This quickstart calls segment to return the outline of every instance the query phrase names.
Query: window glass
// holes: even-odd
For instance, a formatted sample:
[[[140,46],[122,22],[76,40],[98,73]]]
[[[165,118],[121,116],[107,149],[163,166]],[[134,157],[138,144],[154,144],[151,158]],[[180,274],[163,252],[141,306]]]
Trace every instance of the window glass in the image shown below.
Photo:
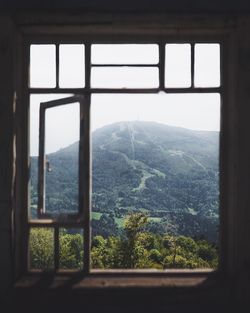
[[[59,268],[64,269],[82,269],[83,267],[83,232],[81,229],[69,228],[71,229],[65,228],[61,228],[59,234]]]
[[[91,87],[94,88],[157,88],[159,85],[159,72],[157,67],[116,67],[118,68],[110,67],[94,67],[91,71]]]
[[[29,269],[46,270],[50,270],[54,268],[54,232],[53,228],[43,227],[35,227],[30,229],[29,238]]]
[[[92,64],[157,64],[159,61],[159,50],[158,45],[154,44],[93,44],[91,47],[91,60]]]
[[[183,268],[216,268],[218,260],[218,235],[217,230],[219,223],[219,143],[220,117],[220,94],[156,94],[103,94],[93,95],[91,104],[92,148],[92,244],[91,256],[93,268],[109,268],[136,269],[149,268],[160,269]]]
[[[220,44],[195,44],[195,72],[194,79],[195,87],[219,87],[220,85]]]
[[[59,86],[62,88],[81,88],[85,86],[85,72],[84,45],[71,45],[68,44],[64,45],[60,45],[59,48]]]
[[[30,50],[30,87],[45,88],[52,88],[56,87],[56,72],[55,45],[31,45]]]
[[[191,44],[167,44],[165,47],[165,87],[191,87]]]
[[[68,213],[77,213],[78,211],[79,192],[78,187],[79,179],[78,175],[79,169],[79,144],[80,124],[79,115],[80,117],[79,107],[79,103],[72,103],[51,108],[46,109],[45,114],[45,162],[46,166],[45,171],[45,208],[46,212],[51,214]],[[68,175],[64,175],[66,170]]]

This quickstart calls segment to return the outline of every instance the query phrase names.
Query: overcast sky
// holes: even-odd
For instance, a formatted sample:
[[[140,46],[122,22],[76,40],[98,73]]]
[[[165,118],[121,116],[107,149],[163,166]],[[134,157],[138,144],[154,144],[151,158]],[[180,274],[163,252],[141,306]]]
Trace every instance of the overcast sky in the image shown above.
[[[91,98],[91,126],[92,131],[105,125],[121,121],[153,121],[169,125],[178,126],[196,130],[203,130],[218,131],[220,127],[220,94],[168,94],[161,92],[157,94],[93,94]],[[78,140],[79,136],[79,103],[47,110],[46,117],[46,153],[54,152]],[[91,81],[92,87],[111,87],[150,88],[158,86],[158,71],[156,67],[138,68],[112,68],[108,67],[102,68],[98,67],[92,70],[92,76]],[[109,45],[103,46],[95,45],[92,49],[92,63],[98,64],[102,63],[153,64],[158,63],[158,45]],[[166,49],[166,87],[189,87],[191,82],[190,77],[190,45],[168,45]],[[60,87],[84,87],[84,45],[62,45],[60,52],[61,61],[60,82]],[[196,45],[195,82],[197,87],[219,86],[220,82],[219,69],[219,45]],[[55,67],[54,56],[55,50],[53,45],[47,46],[32,46],[31,51],[31,87],[54,87],[55,81]],[[38,155],[39,105],[43,102],[69,96],[55,94],[53,95],[31,95],[30,126],[30,155]]]

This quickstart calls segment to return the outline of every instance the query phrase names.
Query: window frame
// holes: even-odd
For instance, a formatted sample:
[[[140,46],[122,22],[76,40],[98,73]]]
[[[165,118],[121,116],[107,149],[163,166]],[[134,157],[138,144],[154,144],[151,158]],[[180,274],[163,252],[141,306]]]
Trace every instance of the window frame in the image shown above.
[[[89,204],[83,203],[82,199],[84,199],[84,190],[83,186],[85,185],[84,179],[85,173],[85,167],[81,166],[85,163],[88,168],[89,166],[89,159],[88,155],[84,154],[84,146],[89,150],[89,128],[84,125],[86,125],[86,121],[90,119],[89,114],[89,106],[87,101],[85,101],[85,97],[81,95],[75,95],[70,97],[40,103],[39,122],[39,145],[38,168],[38,198],[37,215],[39,219],[50,219],[54,221],[65,221],[67,222],[77,220],[81,220],[83,217],[83,213],[87,210],[83,208],[88,206]],[[49,109],[67,105],[74,103],[79,103],[79,127],[80,131],[79,148],[79,166],[78,177],[79,181],[78,188],[78,213],[72,213],[52,214],[46,212],[45,203],[45,187],[46,183],[45,174],[45,164],[46,162],[45,147],[46,117],[46,111]]]
[[[220,141],[220,177],[219,181],[220,187],[220,245],[219,266],[215,273],[222,273],[226,270],[227,256],[227,213],[225,209],[226,200],[225,192],[227,188],[224,171],[227,166],[226,149],[223,149],[226,131],[224,122],[227,118],[227,111],[223,104],[226,100],[227,91],[226,84],[227,86],[224,64],[228,59],[225,46],[228,44],[228,39],[227,34],[216,35],[212,32],[206,31],[200,35],[192,31],[188,32],[183,32],[183,35],[173,35],[172,31],[168,30],[160,34],[148,35],[143,32],[131,36],[130,32],[122,35],[113,34],[109,29],[108,34],[100,35],[96,34],[90,35],[83,34],[77,35],[73,32],[65,34],[48,35],[39,33],[30,35],[25,34],[23,38],[22,52],[23,58],[23,70],[21,91],[22,107],[22,117],[24,128],[22,135],[24,146],[21,155],[21,159],[23,171],[23,178],[18,177],[25,187],[21,188],[23,191],[21,210],[23,214],[21,229],[22,236],[21,264],[21,272],[24,273],[30,272],[27,267],[28,261],[28,233],[27,228],[29,200],[29,180],[28,171],[30,166],[28,141],[29,135],[28,121],[29,117],[29,94],[56,93],[70,93],[81,94],[87,97],[90,102],[91,93],[121,93],[120,89],[90,89],[90,44],[110,43],[157,43],[161,46],[165,46],[166,43],[191,43],[193,48],[195,43],[219,43],[221,51],[221,86],[214,88],[194,88],[192,78],[192,83],[190,88],[166,88],[164,85],[164,73],[165,69],[163,49],[159,48],[159,88],[149,89],[123,89],[122,93],[157,93],[161,91],[172,93],[206,93],[210,92],[215,93],[220,93],[221,97],[221,118]],[[58,72],[57,75],[57,88],[28,88],[29,48],[30,44],[68,44],[85,44],[85,87],[76,89],[70,88],[58,88]],[[156,275],[171,275],[176,274],[181,276],[187,273],[191,275],[207,272],[199,270],[182,271],[178,270],[172,270],[170,271],[161,271]],[[89,268],[90,262],[88,255],[88,260],[86,260],[84,274],[90,274]],[[133,274],[143,274],[155,275],[152,271],[137,271]],[[41,222],[36,223],[30,223],[32,227],[41,226]],[[101,272],[103,275],[103,271],[99,271],[91,270],[91,274]],[[85,244],[85,249],[90,249],[89,242]],[[131,271],[121,270],[125,275]],[[121,271],[110,271],[110,273],[115,272],[121,274]],[[192,57],[192,70],[194,67]],[[90,216],[88,216],[88,224],[90,220]],[[105,270],[105,274],[109,274],[107,270]],[[50,222],[49,227],[53,226]]]

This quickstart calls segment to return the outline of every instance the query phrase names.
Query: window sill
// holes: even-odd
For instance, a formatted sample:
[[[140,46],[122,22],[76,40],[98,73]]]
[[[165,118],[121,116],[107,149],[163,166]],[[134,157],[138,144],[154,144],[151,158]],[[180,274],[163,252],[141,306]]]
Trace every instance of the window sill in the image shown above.
[[[26,275],[17,281],[9,301],[18,309],[23,305],[27,308],[27,302],[31,309],[30,312],[34,312],[34,306],[41,308],[41,312],[55,312],[55,307],[58,312],[66,312],[73,311],[78,312],[80,307],[84,307],[86,312],[119,312],[123,313],[128,312],[165,312],[172,308],[176,312],[208,313],[217,311],[218,307],[220,312],[227,312],[227,306],[231,307],[230,300],[230,285],[218,272],[170,271],[164,275],[161,273],[114,273],[99,271],[98,272],[85,276],[78,273],[66,274],[30,274]],[[52,307],[52,311],[47,311]]]
[[[186,270],[172,271],[174,270],[156,272],[125,270],[118,271],[110,270],[93,270],[88,276],[78,272],[73,272],[71,273],[62,271],[58,273],[29,273],[18,280],[15,284],[15,289],[24,288],[30,288],[41,287],[49,289],[64,288],[76,289],[111,288],[170,288],[202,288],[217,285],[220,280],[217,272],[209,270],[194,271],[192,270]]]

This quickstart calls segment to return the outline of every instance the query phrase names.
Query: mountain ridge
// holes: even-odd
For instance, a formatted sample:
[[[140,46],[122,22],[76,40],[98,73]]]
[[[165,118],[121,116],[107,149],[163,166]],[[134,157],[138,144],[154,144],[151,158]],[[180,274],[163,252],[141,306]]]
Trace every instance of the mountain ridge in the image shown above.
[[[216,240],[216,229],[218,222],[218,161],[219,133],[214,131],[200,131],[166,125],[160,123],[140,121],[130,121],[111,124],[95,130],[92,135],[92,160],[93,168],[92,183],[92,211],[98,212],[98,219],[94,219],[93,225],[100,223],[101,217],[111,217],[117,222],[132,211],[143,210],[153,219],[159,219],[157,227],[161,226],[168,231],[175,231],[179,234],[204,236],[214,241]],[[78,144],[77,142],[47,156],[54,171],[46,175],[48,188],[46,196],[48,210],[55,210],[64,211],[66,206],[77,211],[77,152]],[[33,169],[33,186],[36,184]]]

